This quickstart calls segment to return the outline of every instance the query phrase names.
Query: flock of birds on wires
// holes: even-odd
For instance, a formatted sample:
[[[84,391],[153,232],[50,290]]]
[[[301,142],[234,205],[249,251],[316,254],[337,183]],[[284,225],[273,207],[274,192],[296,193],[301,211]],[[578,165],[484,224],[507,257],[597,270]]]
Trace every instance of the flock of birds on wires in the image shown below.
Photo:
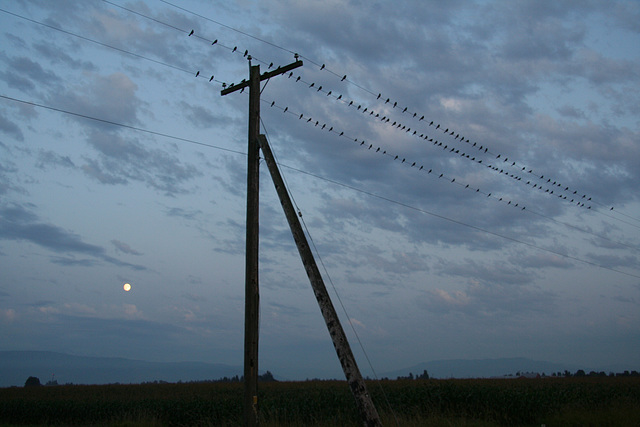
[[[491,170],[517,181],[521,181],[535,189],[552,195],[586,209],[591,210],[593,203],[605,207],[588,196],[550,177],[545,177],[499,153],[492,152],[487,145],[483,145],[462,136],[452,128],[446,127],[431,120],[427,126],[433,132],[430,137],[425,131],[419,131],[416,124],[414,128],[376,112],[370,107],[349,99],[335,91],[305,80],[301,75],[294,75],[293,71],[286,75],[295,82],[303,84],[316,92],[321,93],[382,122],[400,131],[410,134],[443,150],[484,166]],[[428,168],[406,158],[390,152],[356,137],[349,136],[345,132],[302,113],[291,111],[289,107],[280,105],[274,101],[263,101],[264,102],[314,126],[350,140],[368,149],[388,156],[420,171],[425,171],[429,174],[434,173],[439,178],[449,179],[451,183],[455,183],[523,210],[527,208],[520,204],[474,187],[470,184],[461,183],[441,172],[434,172],[434,168]],[[244,50],[196,34],[192,28],[188,33],[189,37],[194,37],[237,54],[241,54],[244,58],[266,65],[268,70],[274,67],[274,63],[261,60],[250,54],[248,50]],[[421,122],[425,121],[425,116],[398,106],[398,102],[383,97],[381,93],[375,94],[359,85],[352,83],[373,96],[384,105],[388,104],[395,110],[396,108],[410,120]],[[279,48],[291,52],[296,60],[301,57],[315,66],[321,71],[325,71],[338,77],[341,82],[353,83],[345,76],[332,71],[323,64],[319,64],[299,54],[278,46]],[[214,75],[203,74],[197,69],[195,76],[218,82],[225,88],[235,86],[226,82],[217,80]],[[467,148],[460,148],[459,144],[466,144]],[[449,142],[443,141],[441,137],[448,138]],[[607,207],[608,211],[613,211],[614,207]]]
[[[166,4],[292,54],[297,61],[300,57],[320,71],[333,75],[339,84],[350,84],[368,94],[379,107],[378,111],[372,106],[347,98],[335,88],[331,89],[307,80],[301,75],[290,72],[284,75],[292,82],[304,85],[311,91],[325,98],[329,97],[373,120],[414,137],[453,156],[473,162],[501,175],[528,186],[532,189],[549,195],[572,204],[577,207],[596,212],[635,227],[640,227],[613,214],[619,215],[635,221],[639,220],[599,203],[589,195],[562,183],[550,176],[538,173],[501,153],[494,152],[486,143],[479,143],[455,130],[406,107],[402,107],[399,102],[368,89],[350,80],[346,74],[336,73],[324,64],[316,62],[297,53],[188,10],[164,0],[159,0]],[[431,167],[425,166],[419,162],[365,141],[327,123],[316,120],[302,112],[297,112],[274,101],[262,100],[266,104],[316,128],[357,144],[363,148],[387,157],[408,167],[467,189],[523,211],[527,208],[522,203],[508,199],[463,182]],[[248,60],[263,64],[267,70],[274,68],[274,63],[260,59],[235,45],[228,45],[215,38],[210,38],[199,34],[193,29],[184,29],[107,0],[102,1],[106,3],[153,22],[183,33],[192,38],[239,55]],[[184,72],[220,85],[224,88],[232,86],[201,70],[191,70],[151,58],[119,48],[1,9],[5,13],[77,37],[89,42]],[[386,114],[379,113],[385,109],[395,112],[404,120],[394,120]],[[530,209],[526,211],[559,222]],[[638,248],[620,242],[615,242],[637,250]],[[611,239],[596,234],[599,238]],[[589,230],[578,229],[593,234]]]

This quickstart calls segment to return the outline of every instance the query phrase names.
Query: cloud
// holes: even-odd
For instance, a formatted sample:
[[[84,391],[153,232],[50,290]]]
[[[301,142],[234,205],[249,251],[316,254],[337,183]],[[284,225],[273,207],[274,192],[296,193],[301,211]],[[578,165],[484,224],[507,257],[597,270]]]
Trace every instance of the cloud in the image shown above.
[[[107,255],[103,247],[84,242],[80,236],[55,225],[41,222],[37,215],[18,204],[8,205],[0,205],[0,239],[9,240],[25,240],[58,253],[65,253],[90,256],[111,264],[128,267],[138,270],[144,270],[144,266],[126,263]],[[82,266],[86,267],[94,265],[93,261],[84,259],[78,260],[73,257],[54,256],[51,260],[55,263],[70,266]]]
[[[195,166],[181,162],[178,157],[164,150],[148,148],[137,140],[132,138],[126,138],[114,132],[106,132],[90,131],[87,142],[99,152],[97,159],[85,159],[87,163],[81,166],[86,175],[104,184],[111,185],[120,185],[135,181],[143,182],[150,187],[162,192],[169,196],[189,192],[185,185],[190,181],[203,174]]]
[[[5,71],[0,73],[0,77],[8,84],[8,86],[26,93],[32,93],[41,86],[50,86],[59,82],[60,78],[54,73],[50,71],[45,71],[40,64],[26,57],[13,57],[5,60],[7,67]]]
[[[181,101],[179,107],[183,112],[187,120],[200,129],[209,129],[213,127],[221,127],[228,123],[229,119],[221,116],[212,109],[208,109],[205,107]]]
[[[511,318],[518,317],[526,313],[550,311],[554,306],[557,296],[551,292],[524,286],[516,286],[500,283],[489,283],[482,280],[470,279],[465,290],[447,290],[438,288],[426,291],[422,302],[430,312],[444,313],[457,312],[475,318],[493,318],[500,316]]]
[[[450,261],[445,259],[441,259],[434,265],[434,269],[439,275],[444,276],[468,278],[470,277],[478,281],[496,286],[519,285],[523,285],[531,283],[535,277],[535,273],[528,272],[518,266],[511,264],[506,264],[500,261],[495,261],[481,262],[471,259],[467,259],[460,261]]]
[[[44,169],[50,166],[55,167],[57,166],[67,168],[76,168],[76,166],[69,156],[64,156],[57,153],[53,151],[47,150],[40,150],[38,156],[38,160],[37,167]]]
[[[0,309],[0,322],[5,323],[13,323],[16,319],[17,317],[15,309],[8,308],[10,309]]]
[[[587,255],[588,259],[594,262],[599,265],[605,266],[610,268],[625,267],[633,268],[638,265],[639,261],[637,256],[629,255],[618,255],[600,254],[588,253]]]
[[[54,225],[38,222],[36,215],[28,211],[21,206],[17,205],[9,206],[4,206],[0,207],[1,218],[0,219],[0,238],[11,240],[26,240],[41,246],[55,251],[80,253],[97,257],[104,257],[104,249],[98,246],[83,242],[79,236]]]
[[[38,52],[39,56],[50,60],[52,64],[64,64],[74,69],[81,69],[94,72],[98,69],[92,62],[75,59],[63,51],[51,45],[42,43],[34,44],[34,49]]]
[[[50,256],[50,261],[55,264],[66,266],[75,266],[88,267],[92,267],[98,264],[97,260],[85,259],[77,259],[74,257]]]
[[[24,141],[24,136],[20,128],[13,122],[4,117],[4,115],[0,115],[0,130],[9,135],[11,135],[19,141]]]
[[[137,86],[125,73],[117,72],[107,75],[102,75],[94,73],[87,73],[86,77],[80,84],[58,91],[52,92],[49,96],[49,103],[63,109],[112,122],[130,125],[138,123],[138,112],[141,102],[136,95]],[[79,118],[74,118],[84,125],[103,129],[113,130],[113,127],[107,124]]]
[[[113,239],[115,240],[111,240],[111,242],[115,247],[118,251],[126,254],[139,256],[143,254],[133,249],[127,244],[118,240]]]

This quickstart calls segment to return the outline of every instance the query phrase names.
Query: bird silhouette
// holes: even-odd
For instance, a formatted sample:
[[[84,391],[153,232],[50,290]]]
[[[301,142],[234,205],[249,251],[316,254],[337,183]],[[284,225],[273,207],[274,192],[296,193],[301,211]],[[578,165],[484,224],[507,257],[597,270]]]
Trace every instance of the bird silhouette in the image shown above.
[[[193,35],[194,33],[194,31],[193,28],[189,34],[189,36]]]
[[[198,77],[200,73],[198,70],[195,76],[196,77]]]

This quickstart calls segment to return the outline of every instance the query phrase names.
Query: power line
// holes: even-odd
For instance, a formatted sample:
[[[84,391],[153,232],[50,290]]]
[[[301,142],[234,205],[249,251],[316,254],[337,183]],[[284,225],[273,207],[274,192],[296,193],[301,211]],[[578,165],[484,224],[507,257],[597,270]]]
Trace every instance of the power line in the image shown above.
[[[107,44],[89,38],[51,25],[28,18],[15,13],[0,9],[0,11],[36,24],[41,25],[54,30],[59,31],[65,34],[73,36],[92,43],[115,50],[119,52],[127,54],[142,59],[153,62],[157,64],[165,66],[185,72],[192,74],[194,72],[176,66],[141,55]],[[115,4],[107,0],[103,0],[105,3],[113,5],[121,8],[129,12],[146,18],[152,20],[152,21],[166,26],[173,29],[187,33],[185,32],[187,31],[175,26],[156,19],[124,7]],[[610,218],[623,222],[631,226],[638,227],[637,225],[633,224],[610,215],[604,214]],[[476,161],[475,157],[471,157],[463,153],[460,157],[465,157],[477,162],[477,163],[481,164],[483,160],[477,159]],[[506,204],[511,205],[511,201],[498,197],[492,196],[499,201],[504,201]],[[484,165],[490,168],[497,171],[500,169],[499,173],[503,173],[504,170],[491,165]],[[355,106],[352,100],[349,104],[343,98],[342,101],[349,106]],[[487,193],[480,191],[481,193],[491,197],[493,193]],[[463,185],[459,182],[455,182],[455,177],[451,181],[452,183],[456,183],[459,185]],[[428,136],[423,136],[421,133],[420,138],[427,140]],[[543,187],[536,184],[531,184],[536,188],[541,188]],[[435,140],[434,145],[438,144],[439,146],[443,145],[436,140]],[[580,199],[577,204],[579,206],[583,206],[584,208],[584,203],[580,203]],[[315,90],[319,92],[322,91],[322,86]],[[437,174],[441,178],[447,178],[442,174]],[[449,147],[445,144],[442,150],[445,150]],[[553,190],[549,191],[547,188],[546,192],[552,194],[553,194]],[[199,70],[195,74],[197,78],[200,74]],[[295,81],[301,81],[300,76],[299,75]],[[213,74],[209,80],[210,81],[214,80],[214,78]],[[326,96],[331,95],[331,91],[328,91]],[[519,203],[514,203],[513,206],[519,206]],[[393,126],[398,128],[401,126],[394,126],[397,124],[394,122]],[[341,100],[341,96],[335,97],[339,100]],[[235,52],[238,48],[233,49],[229,49]],[[315,85],[312,83],[308,86],[312,87]],[[363,111],[364,112],[368,111],[367,110],[366,106]],[[361,109],[360,105],[356,108],[359,110]],[[514,178],[519,181],[519,176]],[[370,111],[370,115],[372,115],[374,111]],[[373,145],[369,145],[369,149],[371,149]],[[394,159],[398,159],[399,156],[395,156]],[[356,137],[355,142],[359,141]],[[527,182],[527,185],[530,185],[530,182]],[[202,77],[206,78],[203,73]],[[215,80],[217,82],[222,83],[218,80]],[[303,83],[309,84],[307,81]],[[340,136],[344,136],[341,132]],[[379,146],[376,150],[380,150]],[[451,149],[451,153],[455,150]],[[458,150],[456,150],[456,154],[458,154]],[[412,165],[416,165],[415,161]],[[510,177],[514,177],[512,173]],[[469,188],[468,184],[465,188]],[[565,201],[568,197],[564,197]],[[607,239],[601,236],[597,236],[599,237]],[[401,162],[404,163],[404,158]],[[189,35],[190,35],[194,32],[192,31]],[[632,216],[628,218],[633,219]],[[292,73],[288,76],[291,77]],[[386,118],[388,123],[389,119]],[[383,117],[383,121],[386,119]],[[417,133],[414,131],[414,135]],[[480,150],[483,148],[480,146]],[[561,198],[563,196],[558,196]],[[261,41],[263,40],[257,39]],[[385,102],[389,102],[388,100]],[[286,113],[286,107],[285,110]],[[316,124],[317,127],[317,121]],[[433,138],[430,139],[433,140]],[[500,157],[500,155],[497,156]],[[621,244],[627,246],[627,245]]]
[[[545,252],[582,263],[625,275],[631,277],[640,278],[640,275],[637,275],[601,265],[596,263],[546,248],[498,233],[454,219],[420,208],[365,190],[309,172],[293,167],[281,164],[281,166],[318,179],[376,198],[412,210],[450,222],[462,226],[520,244]]]
[[[348,141],[353,142],[368,150],[388,157],[418,171],[426,172],[430,176],[446,180],[461,187],[478,193],[509,206],[524,210],[527,208],[522,203],[514,201],[509,198],[495,194],[494,192],[487,192],[474,186],[465,183],[442,172],[437,172],[432,168],[428,168],[416,161],[414,162],[397,154],[395,155],[389,151],[365,142],[365,140],[350,136],[332,126],[291,110],[287,107],[282,107],[274,101],[261,100],[269,105],[273,108],[277,108],[297,118],[307,124],[322,131],[326,130],[331,133]],[[565,195],[559,194],[554,194],[554,190],[537,183],[526,183],[534,188],[546,194],[553,195],[568,202],[577,207],[581,207],[608,217],[636,228],[640,228],[638,225],[629,222],[612,216],[607,213],[593,210],[580,199],[571,199]],[[539,216],[544,217],[558,223],[574,228],[603,239],[611,241],[611,239],[596,234],[559,221],[539,213]],[[452,152],[446,144],[443,147],[441,142],[434,141],[432,144],[441,146],[445,150]],[[620,242],[613,242],[622,246],[626,246],[636,250],[639,248]],[[469,154],[461,153],[461,157],[469,157]],[[508,173],[497,167],[500,173]],[[492,165],[485,165],[490,168],[497,169]],[[483,160],[477,160],[481,164]],[[476,161],[473,157],[472,160]]]
[[[433,131],[437,130],[443,132],[443,136],[449,137],[453,137],[454,141],[469,144],[469,149],[478,151],[478,155],[483,154],[493,156],[495,162],[499,160],[507,165],[504,167],[500,167],[488,165],[492,170],[497,171],[518,181],[522,181],[522,177],[514,173],[503,172],[505,167],[514,168],[520,173],[526,172],[540,179],[544,179],[544,175],[538,175],[534,173],[533,169],[523,166],[501,154],[490,151],[488,146],[471,141],[453,130],[447,127],[442,126],[431,121],[429,127],[434,126]],[[346,106],[355,108],[363,113],[369,112],[369,116],[373,116],[381,121],[382,123],[389,124],[391,120],[390,116],[384,115],[380,119],[380,113],[377,113],[371,108],[353,100],[349,100],[341,94],[336,93],[321,86],[317,87],[314,82],[309,82],[302,79],[299,75],[294,81],[304,83],[317,92],[324,92],[327,96],[331,96]],[[390,126],[397,130],[401,130],[410,133],[412,128],[400,121],[394,121]],[[565,186],[555,180],[551,183],[552,179],[548,177],[546,182],[549,186],[558,187],[561,191],[566,192],[570,191],[569,186]],[[418,124],[425,119],[424,114],[418,118],[418,113],[413,113],[409,112],[408,116],[418,120]],[[419,138],[430,142],[434,142],[434,137],[430,138],[424,131],[420,134]],[[398,103],[388,98],[384,101],[385,105],[391,103],[392,109],[396,108]],[[591,202],[593,198],[583,194],[581,200],[586,199]],[[401,114],[408,113],[408,107],[403,108],[405,109],[400,108]],[[380,92],[376,98],[377,100],[384,99]],[[418,131],[414,129],[412,136],[417,136]],[[434,144],[443,145],[436,139]],[[453,149],[450,151],[458,153],[460,150]],[[574,190],[573,195],[577,195],[578,191]],[[470,155],[465,158],[471,159]],[[477,163],[483,163],[478,161],[474,159]],[[605,205],[598,203],[601,207]]]
[[[161,0],[163,3],[233,31],[289,53],[294,53],[294,51],[272,42],[263,39],[246,32],[227,25],[182,7],[176,5],[166,0]],[[385,100],[381,93],[377,93],[348,79],[346,74],[338,73],[332,70],[323,63],[322,64],[301,54],[300,57],[313,64],[319,67],[320,71],[325,71],[330,73],[344,81],[357,87],[378,100]],[[488,150],[488,147],[479,144],[463,137],[458,133],[455,137],[456,141],[460,136],[460,141],[468,144],[473,147],[485,147],[485,153],[495,156],[495,159],[503,159],[506,164],[508,158],[499,153],[495,153]],[[529,169],[528,173],[533,174],[540,179],[544,179],[544,175],[540,175],[534,174],[533,170],[512,160],[506,166],[515,168],[517,164],[518,171],[524,171]],[[551,183],[564,192],[569,191],[569,187],[563,185],[557,181],[547,177],[547,183]],[[407,107],[401,109],[402,113],[409,113],[408,115],[414,119],[418,119],[418,113],[410,111]],[[585,193],[580,199],[590,201],[603,207],[606,206],[594,200]],[[442,131],[449,136],[453,136],[456,132],[442,125]],[[385,104],[390,103],[395,109],[399,103],[386,97]],[[518,180],[522,180],[512,174],[504,174]],[[578,191],[575,189],[572,195],[580,197]],[[623,215],[640,222],[640,220],[624,214]],[[419,121],[424,120],[425,116],[421,115]],[[436,124],[436,129],[441,128],[440,124]],[[340,99],[342,95],[333,95]],[[325,91],[329,96],[332,91]],[[608,209],[613,212],[613,206]],[[435,123],[431,120],[430,125]],[[492,168],[498,170],[502,168]],[[368,109],[365,107],[364,112]],[[579,200],[578,205],[581,204]]]
[[[83,40],[92,43],[123,53],[161,65],[194,75],[192,71],[170,64],[135,53],[86,37],[39,21],[34,20],[18,14],[0,8],[0,12],[2,12],[38,25],[40,25]]]
[[[20,15],[0,9],[2,11],[17,17],[48,28],[97,44],[101,46],[109,48],[146,60],[192,74],[193,72],[164,62],[155,60],[126,50],[91,39],[44,23],[30,19]],[[103,0],[104,2],[121,8],[127,11],[146,18],[179,31],[187,33],[187,31],[180,28],[140,13],[113,3],[107,0]],[[198,70],[195,74],[196,78],[201,74]],[[213,74],[209,80],[210,81],[214,80],[214,79]],[[231,50],[236,51],[237,47]],[[188,34],[193,35],[193,31]],[[299,76],[296,81],[300,80]],[[216,82],[225,83],[215,80]],[[442,174],[439,175],[442,179]],[[206,78],[203,73],[202,76]],[[317,90],[320,91],[321,87]],[[445,150],[447,147],[445,144]]]
[[[129,125],[88,115],[46,105],[19,99],[0,94],[0,97],[14,102],[37,107],[89,120],[129,129],[166,138],[188,143],[215,149],[238,154],[247,155],[247,153],[214,145],[201,142],[191,139],[179,137],[160,132]]]
[[[561,199],[565,200],[579,207],[585,207],[590,210],[592,206],[585,206],[585,201],[597,204],[604,207],[605,205],[593,200],[584,193],[581,198],[577,190],[575,190],[567,196],[561,194],[570,191],[569,186],[564,186],[557,181],[547,177],[547,181],[544,180],[544,175],[536,175],[530,167],[527,174],[531,174],[540,180],[543,180],[542,184],[535,183],[531,180],[525,180],[526,184],[534,189],[539,189],[551,195],[556,195]],[[512,160],[509,162],[507,157],[492,152],[485,146],[469,140],[457,133],[453,139],[468,144],[470,149],[478,149],[478,155],[483,154],[487,154],[495,156],[494,162],[500,159],[506,166],[498,166],[485,162],[483,166],[518,181],[523,181],[522,177],[516,173],[509,173],[504,167],[517,168],[518,172],[525,172],[527,168]],[[164,0],[161,0],[163,3],[241,34],[293,54],[298,58],[298,54],[291,50],[283,47],[227,25]],[[341,95],[333,94],[331,90],[323,90],[321,85],[315,91],[325,93],[329,96],[332,95],[347,106],[356,108],[364,113],[368,111],[371,117],[375,113],[367,107],[362,108],[362,105],[353,101],[348,101]],[[102,0],[106,3],[181,32],[185,33],[188,31],[151,17],[147,15],[119,5],[107,0]],[[385,100],[381,93],[376,94],[373,92],[348,80],[346,74],[341,77],[341,81],[347,81],[372,95],[376,97],[376,100],[384,100],[384,104],[391,104],[394,110],[398,106],[398,101],[391,101],[390,97]],[[217,39],[211,42],[211,40],[194,34],[194,30],[191,30],[188,35],[204,40],[228,49],[232,52],[240,52],[236,46],[232,48],[222,45]],[[436,139],[430,138],[423,133],[418,137],[445,149],[449,148],[448,144],[444,145]],[[325,70],[340,78],[340,75],[330,70],[323,63],[322,65],[310,59],[299,55],[308,61],[319,67],[321,71]],[[424,114],[418,118],[418,113],[414,112],[412,115],[407,106],[403,109],[399,109],[403,114],[409,112],[409,116],[421,122],[425,119]],[[482,164],[483,160],[464,152],[460,157]],[[454,135],[454,131],[436,124],[435,129],[441,129],[444,135],[450,137]],[[399,122],[395,122],[391,125],[397,129],[405,130],[410,133],[411,129]],[[640,228],[636,225],[599,211],[598,213],[617,220],[632,226]],[[299,75],[295,80],[297,82],[301,81],[309,85],[309,88],[314,88],[315,83],[304,82]],[[383,116],[381,121],[388,124],[391,121],[389,117]],[[450,148],[451,153],[459,154],[460,150],[455,148]],[[245,50],[243,56],[248,57],[248,50]],[[266,64],[266,61],[255,59],[259,62]],[[417,136],[417,132],[415,129],[412,136]],[[434,125],[434,121],[430,121],[429,126]],[[623,216],[639,221],[632,217],[625,215]],[[608,211],[614,211],[613,206]],[[271,61],[269,68],[274,65]],[[379,118],[379,114],[376,114],[375,118]],[[547,185],[543,189],[543,183]],[[200,74],[198,70],[196,77]],[[224,88],[227,85],[222,83]]]
[[[237,45],[232,46],[221,43],[217,38],[213,39],[197,34],[194,29],[190,30],[178,27],[135,10],[119,5],[108,0],[101,0],[110,5],[121,9],[156,23],[160,24],[184,34],[186,34],[190,37],[204,41],[213,46],[225,48],[232,53],[242,53],[242,49],[239,49]],[[187,10],[181,7],[165,2],[166,3],[172,6],[195,15],[203,19],[208,20],[224,27],[228,27],[223,24]],[[251,55],[254,61],[268,65],[268,69],[274,66],[273,62],[269,63],[264,60],[258,59],[255,55]],[[245,58],[249,56],[249,51],[245,48],[243,55]],[[268,44],[269,42],[256,38],[256,39]],[[251,38],[250,34],[243,33]],[[227,83],[221,82],[224,86]]]
[[[640,275],[637,275],[601,265],[593,262],[565,254],[514,238],[507,236],[442,215],[398,201],[364,190],[302,170],[289,166],[281,164],[281,166],[352,190],[382,200],[465,227],[517,243],[569,259],[635,278],[640,278]],[[0,98],[14,102],[37,107],[49,110],[111,125],[167,138],[179,141],[242,155],[246,156],[246,153],[185,138],[175,136],[164,133],[116,122],[66,110],[42,104],[19,99],[0,94]]]
[[[289,195],[296,210],[315,254],[321,265],[325,275],[329,281],[337,298],[339,303],[356,338],[367,362],[382,393],[388,407],[396,420],[396,424],[398,424],[397,419],[384,388],[379,378],[361,339],[353,323],[352,318],[349,314],[325,264],[324,261],[307,225],[301,210],[295,200],[285,176],[281,173],[285,185],[285,189]],[[276,155],[272,147],[271,151],[276,163],[280,164]],[[261,122],[265,131],[266,136],[269,140],[268,132],[261,117]]]

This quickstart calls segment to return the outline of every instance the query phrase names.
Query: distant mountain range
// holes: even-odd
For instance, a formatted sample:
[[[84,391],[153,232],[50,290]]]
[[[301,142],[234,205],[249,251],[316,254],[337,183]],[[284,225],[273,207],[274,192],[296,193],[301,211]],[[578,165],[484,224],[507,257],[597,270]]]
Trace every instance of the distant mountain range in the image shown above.
[[[43,384],[53,379],[60,384],[83,384],[138,383],[154,381],[179,382],[215,380],[227,377],[242,376],[243,370],[241,366],[196,362],[176,362],[172,363],[152,362],[119,358],[75,356],[61,353],[38,351],[0,351],[0,387],[23,386],[28,376],[37,376]],[[521,358],[500,358],[502,359],[450,360],[441,360],[422,363],[403,369],[379,374],[380,378],[394,379],[412,374],[416,376],[421,375],[425,369],[431,378],[477,378],[500,377],[518,373],[545,373],[549,375],[567,370],[572,373],[582,368],[587,373],[592,370],[608,372],[620,372],[638,367],[625,367],[613,366],[606,368],[595,369],[583,366],[575,366]]]
[[[85,384],[138,383],[158,380],[170,382],[211,380],[243,375],[243,367],[209,363],[191,362],[162,363],[118,358],[75,356],[61,353],[34,351],[1,351],[0,356],[0,387],[23,386],[26,380],[30,376],[38,377],[43,384],[53,379],[60,384]]]

